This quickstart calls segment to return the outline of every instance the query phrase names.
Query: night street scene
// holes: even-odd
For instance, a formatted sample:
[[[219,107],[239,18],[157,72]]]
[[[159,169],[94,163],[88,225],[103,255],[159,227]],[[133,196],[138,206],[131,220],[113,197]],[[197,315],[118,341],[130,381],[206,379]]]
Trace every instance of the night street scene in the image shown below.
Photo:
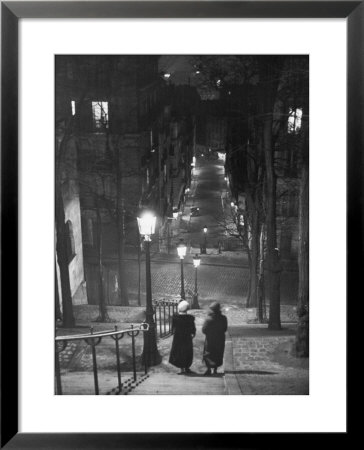
[[[304,55],[56,55],[55,61],[55,392],[59,395],[309,395],[309,57]]]

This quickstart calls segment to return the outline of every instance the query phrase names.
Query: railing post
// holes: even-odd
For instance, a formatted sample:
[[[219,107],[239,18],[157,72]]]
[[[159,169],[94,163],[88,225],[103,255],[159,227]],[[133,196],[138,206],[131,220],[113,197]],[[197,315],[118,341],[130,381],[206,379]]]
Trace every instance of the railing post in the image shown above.
[[[118,384],[119,394],[122,390],[121,375],[120,360],[119,343],[119,339],[117,334],[115,337],[116,354],[117,368],[118,382]],[[117,331],[117,326],[115,326],[115,331]]]
[[[172,332],[171,331],[171,317],[170,308],[171,304],[169,299],[168,304],[168,333]]]
[[[163,315],[164,331],[164,336],[166,333],[166,323],[165,312],[166,314],[165,307],[165,301],[163,301]]]
[[[131,331],[132,343],[132,349],[133,367],[133,378],[135,382],[136,380],[136,367],[135,350],[135,340],[133,328],[133,325],[131,325],[132,333]]]
[[[93,339],[90,340],[91,344],[91,347],[93,363],[94,384],[95,388],[95,395],[99,395],[98,375],[97,370],[96,353],[94,341]],[[93,327],[90,328],[90,333],[93,334]]]
[[[159,311],[159,324],[160,332],[160,336],[162,336],[162,327],[161,312],[161,305],[159,301],[158,305]]]

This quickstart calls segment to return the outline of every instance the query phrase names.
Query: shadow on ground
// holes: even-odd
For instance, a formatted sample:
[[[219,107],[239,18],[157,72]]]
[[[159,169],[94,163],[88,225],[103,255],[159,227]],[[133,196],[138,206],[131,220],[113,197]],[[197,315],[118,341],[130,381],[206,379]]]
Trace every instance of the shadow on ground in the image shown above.
[[[225,373],[228,374],[244,374],[263,375],[273,375],[277,373],[277,372],[264,371],[254,370],[235,370],[229,371],[231,370],[226,370]]]

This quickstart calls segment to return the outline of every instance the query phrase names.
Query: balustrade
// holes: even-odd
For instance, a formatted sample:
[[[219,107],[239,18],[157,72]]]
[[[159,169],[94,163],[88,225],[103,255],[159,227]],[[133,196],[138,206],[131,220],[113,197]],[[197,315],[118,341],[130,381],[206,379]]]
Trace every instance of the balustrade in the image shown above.
[[[110,338],[114,340],[115,344],[116,367],[118,382],[118,393],[122,393],[121,370],[119,341],[125,336],[131,337],[131,346],[133,373],[133,379],[135,383],[137,379],[136,361],[135,340],[139,333],[148,331],[149,325],[143,322],[136,327],[132,324],[129,329],[118,330],[116,325],[114,330],[94,332],[92,326],[90,329],[90,333],[86,334],[71,335],[65,336],[55,336],[55,361],[56,383],[56,395],[62,395],[62,389],[60,365],[60,353],[66,349],[68,342],[73,341],[78,341],[82,340],[88,344],[91,348],[94,382],[95,395],[99,395],[99,389],[98,372],[96,348],[103,338]],[[148,368],[145,361],[143,371],[147,374]]]

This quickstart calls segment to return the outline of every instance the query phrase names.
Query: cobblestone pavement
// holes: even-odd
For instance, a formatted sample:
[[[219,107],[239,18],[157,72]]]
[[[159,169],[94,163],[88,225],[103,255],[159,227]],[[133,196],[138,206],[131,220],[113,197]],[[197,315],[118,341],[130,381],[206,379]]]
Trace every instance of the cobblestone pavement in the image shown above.
[[[214,263],[204,263],[204,256],[198,269],[198,288],[199,298],[209,300],[217,299],[236,302],[243,305],[247,295],[249,271],[246,267],[230,264],[226,264],[221,260]],[[151,267],[152,289],[153,297],[160,298],[179,295],[181,290],[181,273],[180,262],[175,257],[175,260],[152,260]],[[295,305],[297,301],[298,272],[282,272],[281,281],[281,304]],[[138,263],[134,260],[129,260],[126,269],[128,288],[132,303],[136,303],[138,288]],[[187,256],[184,263],[185,293],[190,298],[194,292],[195,274],[191,256]],[[142,298],[145,299],[145,269],[143,261],[141,269],[141,288]],[[110,280],[116,280],[117,265],[108,265],[109,275]],[[109,288],[116,290],[116,281]]]
[[[309,383],[308,358],[296,358],[292,353],[294,338],[288,329],[281,332],[275,332],[271,336],[264,330],[255,330],[256,333],[249,337],[249,334],[241,327],[240,333],[245,337],[235,335],[237,334],[230,331],[232,343],[232,366],[228,372],[234,375],[240,391],[244,395],[309,395]]]

